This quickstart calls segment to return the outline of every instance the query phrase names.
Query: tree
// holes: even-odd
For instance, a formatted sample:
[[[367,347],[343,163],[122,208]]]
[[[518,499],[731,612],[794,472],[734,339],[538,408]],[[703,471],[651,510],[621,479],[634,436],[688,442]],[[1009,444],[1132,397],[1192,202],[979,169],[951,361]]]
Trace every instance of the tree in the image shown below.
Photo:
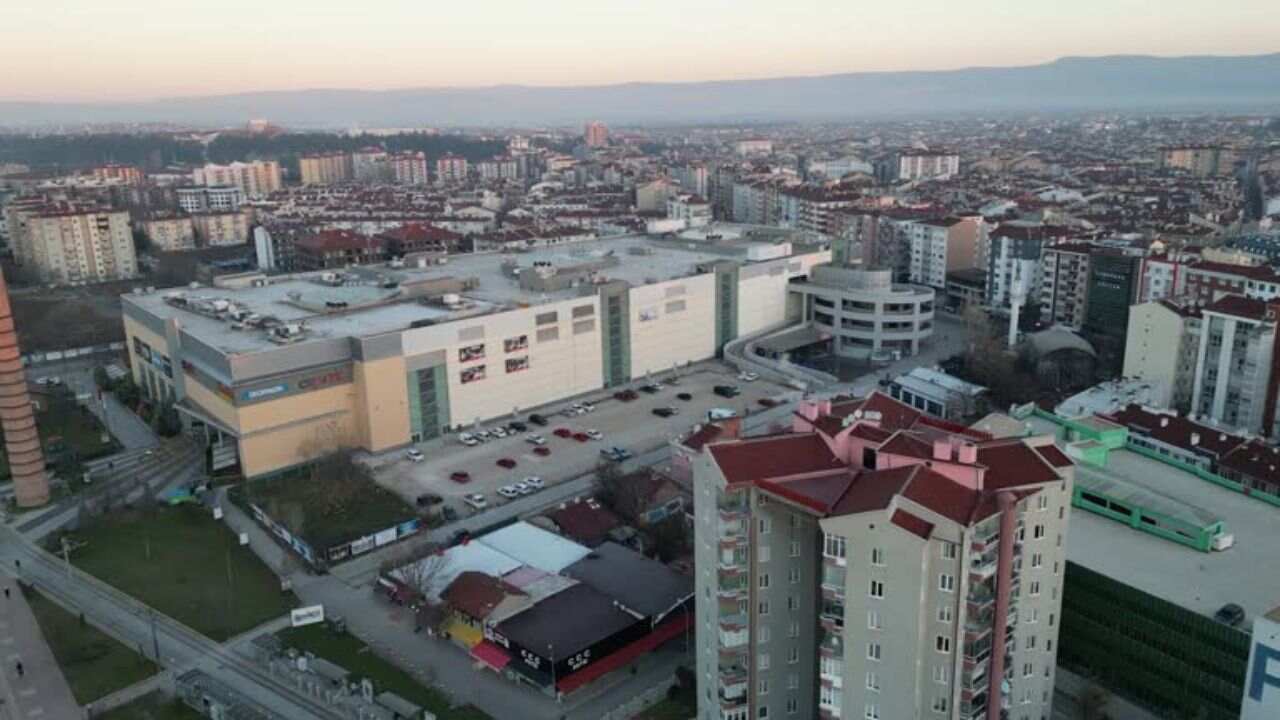
[[[667,564],[688,553],[691,548],[691,534],[682,514],[673,514],[648,527],[653,544],[654,551],[660,561]]]
[[[140,256],[150,251],[153,246],[152,242],[148,235],[140,228],[134,227],[132,230],[132,237],[136,255]]]
[[[633,523],[643,511],[647,498],[648,485],[642,473],[624,474],[617,463],[604,461],[596,466],[596,476],[599,489],[597,500],[617,515]]]
[[[432,598],[432,594],[440,592],[443,588],[436,587],[440,575],[447,563],[441,546],[434,543],[424,543],[417,545],[405,543],[386,560],[380,564],[380,573],[386,575],[395,572],[396,579],[414,595],[412,606],[415,612],[415,625],[434,633],[447,617],[447,611],[442,602]]]
[[[104,366],[96,366],[93,371],[93,376],[96,387],[103,391],[107,391],[111,388],[112,383]]]
[[[181,421],[175,406],[172,402],[166,402],[156,410],[153,419],[153,426],[158,435],[164,437],[172,437],[178,435],[182,429]]]
[[[1107,716],[1104,711],[1110,700],[1110,691],[1095,683],[1090,683],[1084,690],[1079,699],[1083,720],[1104,720]]]

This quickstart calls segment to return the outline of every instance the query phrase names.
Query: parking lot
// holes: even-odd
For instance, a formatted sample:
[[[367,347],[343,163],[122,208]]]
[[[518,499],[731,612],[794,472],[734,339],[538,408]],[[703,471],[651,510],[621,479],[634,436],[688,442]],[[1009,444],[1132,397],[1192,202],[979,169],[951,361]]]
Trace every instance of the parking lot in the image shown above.
[[[673,386],[667,374],[651,378],[665,385],[656,394],[639,391],[648,380],[637,380],[627,386],[637,391],[637,399],[627,402],[614,399],[613,394],[625,388],[614,388],[510,417],[480,425],[487,431],[516,419],[527,424],[530,413],[541,413],[550,421],[543,427],[530,424],[527,431],[471,447],[461,445],[458,432],[416,446],[425,459],[414,463],[403,451],[378,457],[373,462],[378,482],[411,502],[422,493],[434,493],[444,497],[446,503],[464,515],[476,511],[462,502],[466,494],[483,494],[488,508],[509,501],[496,491],[530,476],[537,476],[548,486],[592,470],[601,458],[600,449],[618,446],[637,454],[656,448],[700,422],[704,422],[711,408],[730,408],[741,415],[763,409],[761,398],[780,398],[794,390],[760,379],[753,382],[740,381],[732,368],[717,362],[698,364],[680,372]],[[556,436],[555,431],[562,428],[574,432],[597,430],[603,439],[583,441]],[[575,402],[592,401],[596,409],[584,414],[567,416],[563,413]],[[713,393],[715,385],[736,385],[742,393],[730,400]],[[546,456],[534,453],[536,446],[525,439],[531,433],[545,438]],[[678,413],[668,419],[656,416],[654,408],[674,407]],[[464,484],[450,480],[451,474],[465,471],[471,479]],[[513,468],[500,467],[497,462],[504,459],[516,462]],[[691,396],[688,401],[677,398],[683,392]],[[464,432],[474,433],[476,428],[468,428]]]

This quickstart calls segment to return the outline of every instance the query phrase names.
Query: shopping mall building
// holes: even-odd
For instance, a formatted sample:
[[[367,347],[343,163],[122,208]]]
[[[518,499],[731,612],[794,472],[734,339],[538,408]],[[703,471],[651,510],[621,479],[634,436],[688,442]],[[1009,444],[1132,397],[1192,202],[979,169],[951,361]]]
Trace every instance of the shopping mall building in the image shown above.
[[[214,470],[239,465],[248,478],[276,472],[344,446],[379,452],[437,437],[447,430],[526,410],[715,356],[727,341],[803,318],[803,297],[790,290],[791,281],[830,259],[830,251],[782,230],[733,226],[708,239],[631,237],[511,253],[469,254],[289,276],[244,275],[221,279],[215,286],[143,291],[123,296],[124,322],[134,377],[149,397],[175,403],[192,434],[208,438]]]

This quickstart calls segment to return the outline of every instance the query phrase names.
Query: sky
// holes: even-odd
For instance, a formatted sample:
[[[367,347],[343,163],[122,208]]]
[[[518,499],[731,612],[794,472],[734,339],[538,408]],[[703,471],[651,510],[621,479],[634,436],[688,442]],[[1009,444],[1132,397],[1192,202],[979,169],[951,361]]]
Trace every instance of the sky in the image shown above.
[[[1244,55],[1280,51],[1280,16],[1273,0],[488,0],[216,0],[3,0],[0,4],[0,100],[78,101],[133,100],[252,91],[321,88],[377,89],[508,84],[589,85],[639,81],[695,81],[887,70],[923,70],[1037,64],[1063,56],[1123,54],[1181,55],[1198,54]]]

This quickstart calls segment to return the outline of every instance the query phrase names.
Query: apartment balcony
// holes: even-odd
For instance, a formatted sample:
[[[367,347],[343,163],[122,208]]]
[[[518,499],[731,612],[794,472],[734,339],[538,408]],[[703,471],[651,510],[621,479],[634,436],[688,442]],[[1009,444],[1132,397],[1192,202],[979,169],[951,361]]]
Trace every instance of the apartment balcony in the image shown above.
[[[998,567],[998,554],[994,548],[985,553],[974,557],[971,563],[970,571],[971,577],[975,583],[985,581],[994,576]]]
[[[722,600],[735,600],[746,597],[748,590],[748,581],[745,573],[720,573],[720,575],[717,591],[718,597]]]
[[[719,704],[721,720],[744,720],[747,716],[747,701],[745,697],[734,700],[721,700]]]
[[[819,720],[840,720],[841,716],[839,708],[825,705],[821,705],[819,708]]]
[[[985,720],[987,716],[987,698],[985,692],[968,701],[962,699],[958,707],[958,717],[962,720]]]
[[[726,701],[745,700],[748,684],[749,674],[745,667],[740,665],[721,666],[719,673],[718,682],[719,696],[722,702]]]
[[[967,614],[964,625],[965,635],[965,642],[970,643],[976,642],[994,629],[994,603],[984,606],[978,613]]]

